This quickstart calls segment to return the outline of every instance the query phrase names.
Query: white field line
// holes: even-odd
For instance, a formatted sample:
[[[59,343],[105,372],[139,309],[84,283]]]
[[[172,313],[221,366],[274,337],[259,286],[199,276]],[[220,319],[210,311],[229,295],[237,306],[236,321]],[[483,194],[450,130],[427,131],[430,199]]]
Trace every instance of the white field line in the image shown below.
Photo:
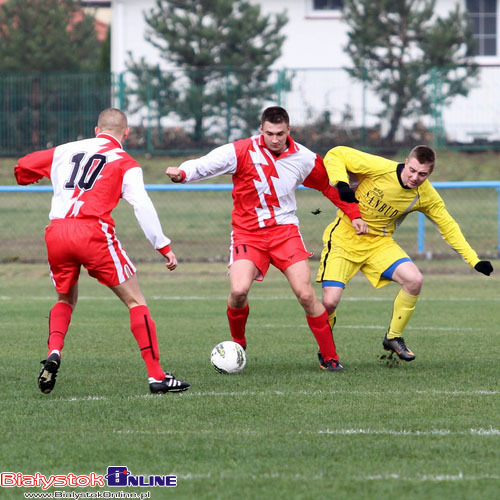
[[[272,396],[295,396],[299,395],[306,396],[340,395],[367,396],[387,396],[387,391],[348,391],[336,390],[327,391],[323,390],[311,391],[300,390],[302,391],[237,391],[217,392],[213,391],[207,392],[193,392],[193,391],[171,396],[172,397],[192,398],[205,397],[251,397],[261,396],[265,397]],[[444,396],[465,397],[488,396],[500,396],[500,391],[484,390],[454,391],[436,390],[417,390],[413,393],[425,396]],[[61,398],[50,398],[51,403],[64,402],[108,401],[116,399],[103,396],[82,396],[84,397]],[[127,400],[138,399],[154,399],[161,398],[162,396],[147,394],[140,394],[126,397]],[[396,391],[391,391],[390,398],[399,393]]]
[[[292,473],[288,474],[279,472],[275,473],[264,473],[260,474],[244,473],[239,473],[235,474],[224,472],[217,474],[208,473],[204,474],[196,474],[192,473],[176,474],[178,479],[182,481],[193,480],[204,480],[208,479],[223,480],[268,480],[282,479],[290,481],[299,480],[297,481],[326,480],[336,479],[334,470],[331,474],[308,474]],[[500,475],[492,475],[488,474],[476,475],[470,475],[460,472],[453,474],[417,474],[413,476],[407,476],[396,474],[362,475],[351,476],[346,479],[354,482],[379,481],[389,481],[391,480],[409,482],[444,482],[496,480],[500,480]]]
[[[460,472],[457,474],[423,474],[410,477],[397,474],[388,474],[360,477],[359,480],[363,481],[382,481],[393,480],[411,482],[443,482],[466,481],[500,480],[500,475],[490,475],[486,474],[482,475],[467,475]]]
[[[398,431],[382,429],[383,430],[369,429],[329,429],[314,431],[293,431],[293,435],[365,435],[369,436],[376,435],[399,436],[403,435],[411,437],[428,436],[500,436],[500,430],[491,428],[489,429],[472,429],[461,431],[453,431],[446,429],[432,429],[428,431],[420,431],[402,430]],[[224,434],[255,435],[263,434],[253,429],[243,429],[239,428],[231,429],[211,429],[195,430],[190,431],[183,428],[183,433],[188,432],[194,434],[213,434],[222,433]],[[175,429],[142,430],[120,429],[111,431],[116,434],[137,435],[178,435],[179,431]]]
[[[491,327],[458,327],[454,326],[448,327],[424,326],[418,326],[406,325],[405,330],[441,332],[480,332],[484,331],[491,332]],[[354,324],[343,324],[336,326],[336,331],[345,329],[348,330],[382,330],[387,329],[387,324],[379,325],[374,324],[370,325]],[[269,323],[262,325],[262,328],[283,330],[288,329],[309,329],[308,325],[305,322],[301,324],[277,324]]]
[[[227,301],[227,295],[221,296],[165,296],[153,295],[146,298],[149,300],[174,301]],[[454,298],[453,297],[429,298],[421,297],[419,302],[500,302],[500,297],[476,297]],[[346,297],[341,300],[344,302],[393,302],[395,297],[378,297]],[[286,296],[251,296],[250,301],[296,301],[297,299],[292,295]],[[77,300],[92,301],[117,301],[115,295],[101,296],[89,296],[81,295]],[[48,296],[47,295],[39,296],[23,296],[22,301],[55,301],[56,294]],[[4,301],[19,300],[20,296],[0,295],[0,300]]]
[[[384,429],[380,430],[368,429],[327,429],[318,431],[319,434],[334,435],[394,435],[398,436],[402,435],[407,436],[430,436],[465,435],[488,436],[500,436],[500,430],[492,428],[486,429],[471,429],[464,431],[453,431],[446,429],[434,429],[426,431],[396,430],[388,430]]]
[[[447,332],[445,331],[460,332],[469,332],[490,331],[490,328],[472,327],[442,327],[428,326],[430,327],[406,325],[405,330],[430,331],[440,331]],[[336,330],[341,329],[371,330],[379,330],[387,329],[387,324],[381,325],[364,325],[356,324],[352,325],[342,324],[336,327]],[[278,328],[282,330],[287,329],[299,329],[297,328],[309,329],[308,324],[291,325],[279,324],[265,324],[261,326],[264,328],[274,329]]]

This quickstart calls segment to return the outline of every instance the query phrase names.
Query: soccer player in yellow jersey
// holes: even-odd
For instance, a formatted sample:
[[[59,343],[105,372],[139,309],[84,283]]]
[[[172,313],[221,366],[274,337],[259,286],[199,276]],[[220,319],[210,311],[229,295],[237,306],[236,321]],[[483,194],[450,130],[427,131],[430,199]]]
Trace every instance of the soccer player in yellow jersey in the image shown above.
[[[328,312],[331,326],[335,324],[336,312],[344,287],[360,269],[375,288],[379,288],[393,281],[402,286],[394,301],[392,318],[383,342],[384,349],[394,352],[403,360],[412,361],[416,356],[406,345],[402,334],[413,313],[423,282],[422,274],[407,254],[393,239],[393,232],[410,212],[421,211],[436,224],[445,240],[476,270],[488,276],[494,271],[490,262],[481,260],[466,240],[456,222],[448,212],[442,199],[428,180],[434,168],[436,157],[435,153],[429,146],[419,145],[412,150],[403,164],[382,157],[369,154],[347,147],[339,146],[330,150],[325,157],[324,161],[331,184],[337,185],[341,199],[345,201],[358,201],[361,215],[366,224],[365,232],[357,235],[346,215],[339,209],[337,218],[325,229],[323,236],[324,247],[316,281],[322,282],[322,300]],[[349,184],[350,180],[356,186],[354,191]]]

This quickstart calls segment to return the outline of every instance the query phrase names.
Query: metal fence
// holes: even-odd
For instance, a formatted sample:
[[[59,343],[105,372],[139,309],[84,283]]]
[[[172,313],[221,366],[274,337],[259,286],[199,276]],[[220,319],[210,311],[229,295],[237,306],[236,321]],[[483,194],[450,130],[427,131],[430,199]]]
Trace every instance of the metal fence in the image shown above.
[[[49,147],[92,135],[98,113],[110,105],[112,92],[111,78],[109,74],[95,73],[53,74],[30,73],[0,74],[0,156],[19,156],[24,153]]]
[[[127,145],[130,151],[154,154],[197,151],[241,137],[235,123],[232,90],[236,73],[228,68],[218,84],[219,93],[227,93],[216,116],[208,116],[205,126],[209,131],[206,141],[192,141],[193,120],[182,120],[176,112],[158,103],[160,99],[168,99],[154,84],[158,79],[146,80],[146,87],[139,93],[133,72],[117,74],[88,73],[68,74],[40,74],[36,73],[0,74],[0,156],[18,156],[27,152],[91,135],[99,112],[110,105],[121,107],[129,116],[133,131]],[[319,68],[315,69],[283,69],[269,72],[270,93],[261,105],[279,104],[286,107],[290,114],[295,136],[309,147],[319,152],[336,144],[347,144],[362,148],[377,147],[388,121],[379,115],[382,108],[377,96],[362,83],[351,79],[343,68]],[[497,90],[497,83],[500,79],[500,66],[483,66],[469,96],[455,98],[450,105],[444,106],[440,97],[442,92],[438,79],[431,80],[434,108],[430,115],[404,120],[397,137],[399,143],[425,142],[441,147],[486,147],[500,150],[500,95]],[[168,73],[179,96],[187,91],[186,74],[177,70]]]
[[[223,184],[216,185],[199,183],[186,185],[148,185],[147,189],[158,211],[165,232],[172,240],[172,246],[180,261],[227,261],[229,254],[232,200],[230,191],[232,186]],[[30,187],[0,186],[0,210],[2,223],[0,227],[0,262],[46,262],[44,228],[47,224],[52,188],[48,185]],[[500,182],[443,183],[435,182],[435,186],[445,201],[450,212],[460,225],[465,236],[481,257],[493,258],[499,256],[500,248]],[[444,258],[455,257],[458,265],[460,260],[452,249],[448,247],[431,223],[415,214],[410,214],[395,233],[395,238],[413,258]],[[308,249],[316,254],[312,259],[318,259],[322,249],[322,232],[334,217],[336,211],[329,201],[316,191],[304,188],[297,191],[298,215],[301,222],[301,231]],[[134,216],[132,207],[123,200],[113,213],[117,228],[117,234],[127,252],[134,261],[152,261],[160,259],[142,233]]]

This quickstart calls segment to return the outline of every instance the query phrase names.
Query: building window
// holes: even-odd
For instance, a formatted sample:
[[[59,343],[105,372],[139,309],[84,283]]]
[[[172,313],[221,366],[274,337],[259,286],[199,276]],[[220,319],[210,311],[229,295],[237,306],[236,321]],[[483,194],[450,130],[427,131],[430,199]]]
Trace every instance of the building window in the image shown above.
[[[481,56],[497,56],[497,0],[466,0],[466,7],[473,24],[474,38],[476,41],[476,55]]]
[[[343,7],[343,1],[341,0],[313,0],[313,10],[317,11],[320,10],[341,10]]]
[[[343,0],[307,0],[306,4],[306,19],[340,19],[342,15],[342,12],[344,4]]]

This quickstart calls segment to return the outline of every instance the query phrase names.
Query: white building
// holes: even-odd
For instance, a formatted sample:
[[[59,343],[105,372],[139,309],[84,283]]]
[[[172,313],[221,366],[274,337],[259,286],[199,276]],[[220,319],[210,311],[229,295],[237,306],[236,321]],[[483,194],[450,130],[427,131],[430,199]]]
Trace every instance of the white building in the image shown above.
[[[275,63],[274,68],[291,70],[293,74],[292,89],[282,104],[290,111],[294,124],[303,124],[317,119],[327,110],[335,122],[340,121],[347,111],[351,112],[357,125],[369,125],[381,107],[375,95],[363,89],[360,84],[351,80],[341,68],[350,65],[350,59],[343,49],[347,41],[347,27],[342,17],[342,0],[250,0],[255,3],[260,3],[263,14],[287,11],[289,21],[282,30],[286,37],[281,56]],[[443,110],[443,124],[447,134],[452,139],[466,142],[479,138],[500,141],[500,98],[497,88],[500,77],[500,38],[498,34],[500,23],[500,0],[437,0],[436,14],[443,15],[455,7],[457,1],[473,14],[480,52],[476,61],[483,67],[478,84],[467,98],[457,97],[451,106]],[[137,60],[144,56],[149,63],[159,63],[165,69],[170,69],[154,47],[143,39],[146,26],[143,15],[155,7],[155,0],[112,0],[112,71],[117,74],[125,71],[129,52]],[[432,126],[430,117],[425,124]]]

